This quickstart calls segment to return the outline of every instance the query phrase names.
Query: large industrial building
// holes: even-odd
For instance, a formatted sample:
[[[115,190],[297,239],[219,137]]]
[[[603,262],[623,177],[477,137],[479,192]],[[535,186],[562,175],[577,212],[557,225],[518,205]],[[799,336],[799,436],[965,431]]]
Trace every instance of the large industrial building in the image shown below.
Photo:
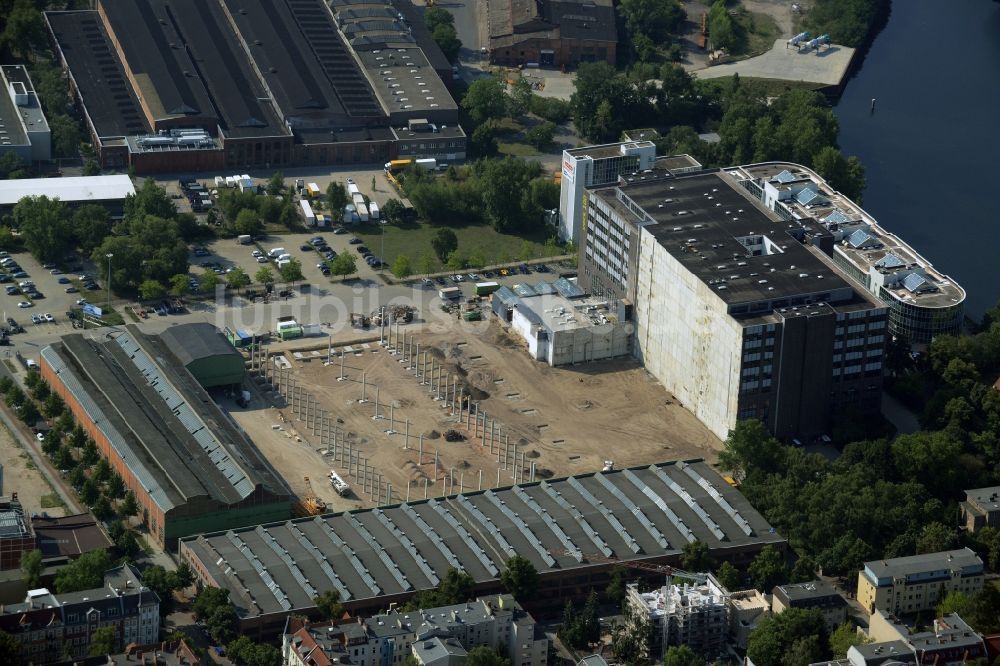
[[[320,0],[98,0],[96,10],[45,13],[73,91],[79,98],[103,168],[134,168],[137,173],[365,163],[381,163],[401,155],[456,160],[465,156],[465,136],[458,124],[458,108],[440,77],[442,54],[423,27],[411,28],[414,12],[367,0],[339,0],[331,6]]]
[[[315,610],[314,598],[322,589],[336,589],[348,609],[355,614],[385,609],[417,592],[435,587],[451,566],[464,571],[476,579],[478,593],[489,594],[499,590],[499,576],[509,558],[516,554],[529,558],[540,574],[540,587],[535,599],[521,601],[535,607],[549,603],[560,607],[567,598],[584,597],[591,586],[607,584],[608,571],[616,564],[633,560],[673,564],[686,544],[697,541],[707,544],[715,557],[746,562],[768,543],[783,547],[784,541],[733,487],[729,486],[710,465],[698,460],[591,474],[509,488],[479,491],[379,508],[217,532],[180,540],[180,558],[191,566],[201,584],[226,588],[237,608],[242,631],[268,635],[280,632],[289,613],[308,614]]]
[[[243,378],[233,374],[232,352],[220,352],[219,345],[205,342],[203,325],[175,325],[159,336],[143,334],[131,324],[122,332],[90,338],[80,334],[67,335],[40,352],[41,375],[61,397],[136,498],[151,536],[163,546],[173,547],[178,538],[207,531],[232,528],[288,518],[291,512],[290,492],[251,441],[214,402],[205,387],[217,386],[222,378],[237,385]]]
[[[0,95],[0,156],[10,153],[16,153],[27,164],[51,160],[51,132],[26,67],[21,65],[0,66],[0,83],[3,87],[3,91]]]
[[[582,191],[580,287],[634,312],[634,353],[660,382],[722,439],[739,419],[758,418],[777,436],[788,440],[827,434],[836,414],[879,410],[885,345],[893,334],[916,344],[927,343],[933,335],[955,332],[961,320],[964,291],[897,238],[883,230],[857,206],[831,189],[819,176],[799,165],[775,164],[692,171],[688,159],[657,160],[651,168],[623,175],[616,184]]]
[[[489,56],[492,63],[509,66],[573,67],[583,62],[605,61],[612,65],[616,64],[617,42],[617,28],[613,0],[492,0],[486,4],[488,10]]]

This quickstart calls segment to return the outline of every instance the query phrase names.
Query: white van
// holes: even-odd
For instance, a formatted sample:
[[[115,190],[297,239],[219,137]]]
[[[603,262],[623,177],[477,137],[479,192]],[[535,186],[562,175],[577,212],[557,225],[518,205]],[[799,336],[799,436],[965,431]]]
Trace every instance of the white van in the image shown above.
[[[269,258],[275,258],[281,255],[286,253],[284,248],[279,247],[271,249],[268,253]]]

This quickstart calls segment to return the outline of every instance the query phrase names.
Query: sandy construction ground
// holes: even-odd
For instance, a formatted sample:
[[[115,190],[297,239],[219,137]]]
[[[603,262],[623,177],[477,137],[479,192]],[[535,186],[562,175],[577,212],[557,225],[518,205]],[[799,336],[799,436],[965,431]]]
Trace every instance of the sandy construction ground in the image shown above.
[[[0,424],[0,463],[3,467],[3,494],[9,496],[16,492],[27,516],[36,513],[46,512],[51,516],[65,516],[66,511],[57,495],[42,476],[27,453],[14,440],[13,436],[4,424]],[[45,507],[42,501],[42,497],[46,498]]]
[[[340,361],[325,366],[320,357],[307,362],[287,356],[292,366],[285,379],[316,400],[307,410],[326,409],[332,427],[340,428],[339,444],[368,459],[369,465],[391,485],[394,501],[439,494],[478,487],[481,470],[483,487],[495,486],[511,484],[514,466],[513,449],[517,445],[518,465],[527,481],[532,461],[538,478],[593,472],[612,459],[617,468],[694,456],[714,460],[722,444],[634,361],[625,359],[556,369],[532,360],[493,318],[480,335],[457,332],[415,334],[421,368],[433,357],[436,368],[473,395],[480,411],[500,424],[493,440],[473,437],[466,416],[461,423],[452,412],[450,401],[436,400],[408,367],[374,342],[364,347],[357,345],[344,359],[346,381],[339,381]],[[234,416],[299,496],[319,495],[333,511],[372,504],[370,493],[362,492],[356,472],[349,476],[345,465],[322,453],[326,448],[317,431],[279,402],[279,407],[232,411]],[[356,490],[349,499],[338,498],[325,478],[335,468]],[[467,441],[448,443],[443,435],[451,428],[463,433]],[[253,401],[261,406],[267,402],[263,393]],[[500,445],[507,441],[507,464]],[[420,434],[423,438],[423,457],[419,456]]]

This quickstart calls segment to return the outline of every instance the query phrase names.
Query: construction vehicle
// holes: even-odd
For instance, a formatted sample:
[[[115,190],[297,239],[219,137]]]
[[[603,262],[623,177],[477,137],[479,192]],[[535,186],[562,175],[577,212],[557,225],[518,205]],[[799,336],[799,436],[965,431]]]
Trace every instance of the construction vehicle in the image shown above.
[[[350,494],[350,485],[334,470],[330,470],[329,477],[331,485],[340,496],[344,497]]]
[[[370,317],[362,313],[350,313],[351,325],[355,327],[362,328],[368,328],[371,323]]]
[[[298,501],[293,504],[293,514],[297,517],[303,517],[320,515],[326,511],[327,507],[326,502],[314,494],[310,495]],[[307,475],[304,480],[311,493],[312,487],[310,479]]]

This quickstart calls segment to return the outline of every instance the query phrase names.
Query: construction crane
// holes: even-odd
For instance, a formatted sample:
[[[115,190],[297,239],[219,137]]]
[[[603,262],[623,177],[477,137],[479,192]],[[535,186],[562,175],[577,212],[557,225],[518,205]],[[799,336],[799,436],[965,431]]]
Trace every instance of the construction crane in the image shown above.
[[[705,583],[707,574],[692,573],[666,565],[642,560],[622,560],[614,556],[606,557],[600,554],[588,553],[581,553],[584,560],[596,563],[606,563],[659,574],[669,577],[677,577],[687,579],[699,583]],[[575,554],[569,551],[560,551],[559,555],[574,556]]]

